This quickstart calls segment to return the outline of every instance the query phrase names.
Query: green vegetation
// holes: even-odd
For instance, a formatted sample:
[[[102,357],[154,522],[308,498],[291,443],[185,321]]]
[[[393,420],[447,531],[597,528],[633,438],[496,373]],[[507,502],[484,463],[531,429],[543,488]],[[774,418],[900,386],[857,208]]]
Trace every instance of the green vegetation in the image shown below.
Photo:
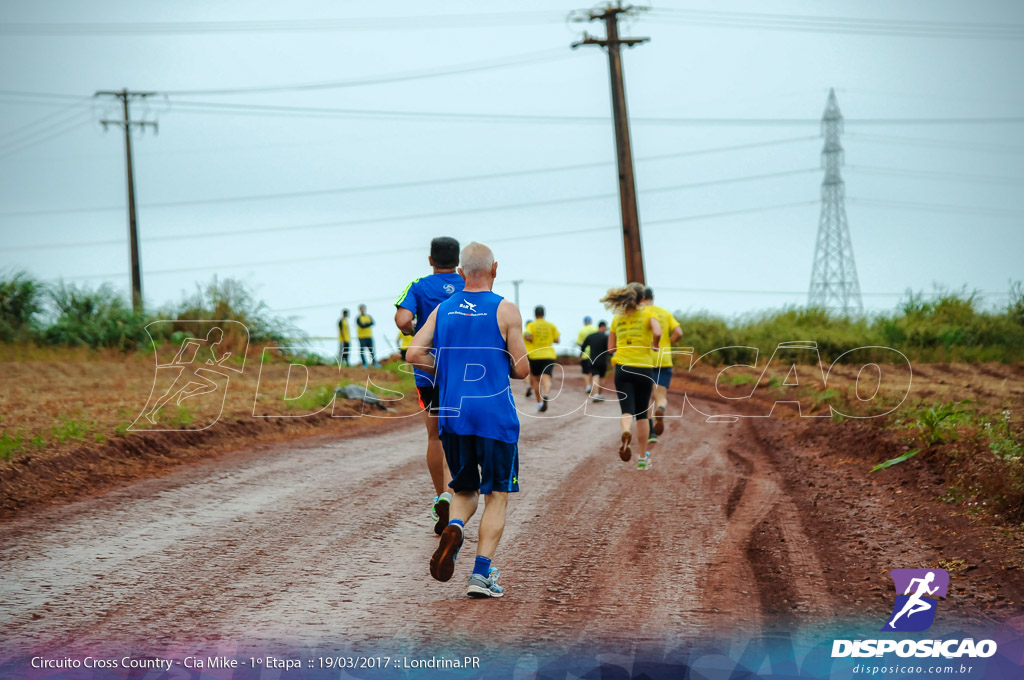
[[[0,276],[0,342],[60,346],[76,346],[151,351],[150,333],[155,341],[179,344],[196,329],[189,321],[233,320],[248,327],[250,342],[293,342],[302,335],[288,320],[271,315],[263,302],[255,300],[243,284],[233,279],[214,279],[177,303],[165,306],[154,313],[134,313],[128,299],[108,284],[93,288],[60,282],[48,285],[34,279],[24,272],[13,272]],[[245,337],[233,337],[234,327],[226,327],[225,347],[241,347]],[[157,319],[171,322],[154,326],[147,333],[146,326]],[[231,358],[237,363],[243,358],[236,355]]]
[[[0,435],[0,460],[7,460],[17,453],[20,453],[23,449],[21,436],[14,436],[3,431]]]
[[[901,455],[874,466],[872,472],[883,470],[917,457],[926,465],[938,469],[946,481],[946,491],[940,498],[943,502],[974,508],[986,507],[996,514],[997,518],[1017,523],[1024,522],[1024,431],[1019,420],[1014,424],[1009,409],[993,412],[979,403],[963,400],[928,406],[921,402],[904,406],[888,419],[888,427],[898,432],[906,443],[915,447]]]
[[[1024,359],[1024,285],[1016,281],[1010,286],[1010,302],[1003,308],[985,309],[977,293],[965,291],[938,291],[933,297],[910,291],[891,313],[855,318],[833,315],[819,309],[792,307],[728,320],[706,313],[677,316],[685,332],[680,344],[694,347],[696,357],[717,348],[725,348],[705,359],[714,364],[750,363],[750,347],[759,348],[762,358],[767,358],[781,342],[806,340],[815,342],[824,361],[832,362],[848,351],[860,347],[891,347],[904,353],[911,361],[938,362],[1018,361]],[[891,361],[891,354],[883,350],[857,356],[858,362],[868,356],[881,361]]]
[[[57,443],[63,443],[69,440],[82,440],[91,432],[94,426],[92,423],[85,423],[69,418],[61,418],[59,424],[51,428],[51,433],[53,440]]]

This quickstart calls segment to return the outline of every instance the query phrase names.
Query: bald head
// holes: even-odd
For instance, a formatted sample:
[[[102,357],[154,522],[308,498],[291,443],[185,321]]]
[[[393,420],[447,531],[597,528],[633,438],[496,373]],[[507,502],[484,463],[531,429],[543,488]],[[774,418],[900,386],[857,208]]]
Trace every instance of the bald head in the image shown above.
[[[494,278],[496,274],[496,265],[492,250],[486,245],[476,242],[471,242],[462,249],[460,257],[460,265],[459,272],[466,281],[466,290],[490,290],[493,285]]]
[[[494,262],[494,258],[493,253],[490,248],[483,244],[476,242],[471,242],[461,250],[460,262],[463,272],[469,277],[489,272]]]

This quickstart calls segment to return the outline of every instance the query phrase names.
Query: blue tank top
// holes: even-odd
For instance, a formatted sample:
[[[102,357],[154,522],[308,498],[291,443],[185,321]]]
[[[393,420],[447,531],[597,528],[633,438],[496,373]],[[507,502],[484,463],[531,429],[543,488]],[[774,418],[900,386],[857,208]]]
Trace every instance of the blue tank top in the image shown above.
[[[464,281],[458,273],[438,273],[416,279],[407,286],[395,303],[396,307],[404,308],[412,312],[415,318],[417,328],[424,323],[439,303],[447,299],[453,294],[462,290],[464,286]],[[415,381],[418,386],[429,386],[434,384],[433,377],[417,368],[414,368]]]
[[[509,443],[518,443],[520,426],[510,387],[510,364],[505,340],[501,335],[497,319],[497,309],[503,297],[489,292],[456,293],[438,306],[433,343],[436,351],[437,377],[440,388],[439,428],[442,433],[478,436]]]

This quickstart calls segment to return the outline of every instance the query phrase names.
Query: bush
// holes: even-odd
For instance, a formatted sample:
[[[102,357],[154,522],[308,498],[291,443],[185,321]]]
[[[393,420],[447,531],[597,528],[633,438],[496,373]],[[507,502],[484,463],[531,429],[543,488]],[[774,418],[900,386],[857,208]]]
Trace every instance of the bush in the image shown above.
[[[38,330],[37,316],[42,310],[44,288],[41,283],[33,279],[25,271],[18,271],[4,276],[0,281],[0,342],[25,342],[33,340]]]
[[[58,345],[118,348],[122,350],[132,350],[147,342],[148,336],[144,329],[149,320],[144,313],[135,313],[126,301],[107,283],[94,290],[62,282],[48,289],[48,296],[54,308],[56,319],[40,333],[42,341],[47,344]]]

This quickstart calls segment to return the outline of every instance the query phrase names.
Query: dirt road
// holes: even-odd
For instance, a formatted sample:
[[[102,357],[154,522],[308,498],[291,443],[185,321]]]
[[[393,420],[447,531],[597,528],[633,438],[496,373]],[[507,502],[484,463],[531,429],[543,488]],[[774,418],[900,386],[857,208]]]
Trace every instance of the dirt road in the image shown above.
[[[647,472],[621,462],[616,453],[618,406],[612,402],[584,407],[581,383],[571,381],[546,415],[522,417],[520,493],[512,498],[507,527],[497,559],[507,596],[501,600],[473,601],[463,595],[475,539],[475,519],[455,578],[447,585],[431,581],[426,565],[436,541],[427,516],[429,485],[423,460],[424,435],[418,420],[374,434],[334,440],[323,437],[229,454],[73,504],[36,510],[0,526],[0,625],[6,644],[23,649],[59,646],[63,650],[145,641],[281,641],[312,644],[330,638],[371,645],[398,639],[425,644],[480,635],[500,644],[572,643],[602,639],[667,641],[713,633],[755,634],[780,620],[790,625],[829,620],[838,613],[820,560],[844,561],[845,555],[828,555],[805,534],[802,516],[773,463],[746,423],[705,423],[693,416],[670,424]],[[534,410],[517,385],[516,397],[524,414]]]

